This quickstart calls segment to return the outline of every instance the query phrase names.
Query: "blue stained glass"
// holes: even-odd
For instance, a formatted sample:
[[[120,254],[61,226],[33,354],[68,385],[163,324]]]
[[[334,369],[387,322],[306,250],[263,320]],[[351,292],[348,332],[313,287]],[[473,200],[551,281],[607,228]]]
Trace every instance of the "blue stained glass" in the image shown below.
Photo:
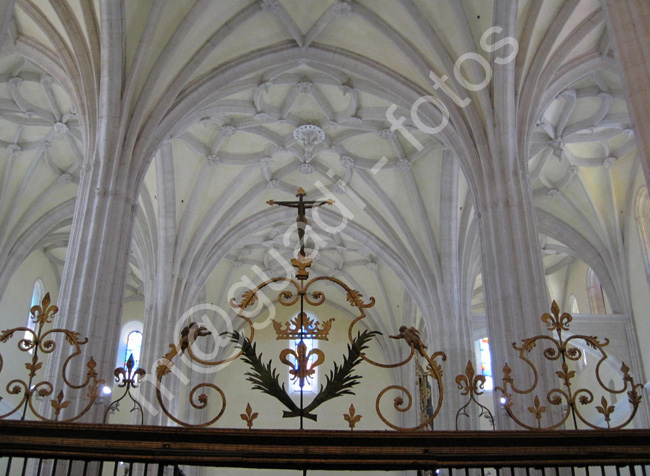
[[[134,370],[138,368],[139,364],[142,342],[143,337],[141,332],[137,331],[133,331],[128,334],[124,362],[125,367],[130,355],[132,354],[134,359]]]
[[[491,356],[489,346],[489,340],[487,337],[479,340],[479,349],[481,365],[481,371],[482,375],[486,377],[486,381],[484,385],[484,390],[492,390],[493,388],[492,372],[491,363]]]
[[[310,378],[305,379],[303,387],[303,392],[315,392],[316,390],[318,379],[318,368],[315,368],[313,373]],[[318,349],[318,344],[317,340],[310,338],[304,338],[303,341],[307,349],[307,354],[314,349]],[[290,374],[290,388],[292,392],[300,392],[300,384],[298,379],[293,379]],[[291,349],[296,352],[301,339],[295,339],[291,344]],[[317,358],[316,354],[309,357],[308,365],[312,364]],[[307,332],[310,330],[304,327],[303,326],[302,330]]]

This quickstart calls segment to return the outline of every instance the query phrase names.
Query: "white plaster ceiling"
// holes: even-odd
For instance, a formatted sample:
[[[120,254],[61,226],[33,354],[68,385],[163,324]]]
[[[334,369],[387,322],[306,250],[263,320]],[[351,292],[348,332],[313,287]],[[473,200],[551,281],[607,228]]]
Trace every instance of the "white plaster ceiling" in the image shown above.
[[[420,152],[399,134],[390,133],[385,111],[393,102],[408,108],[403,87],[433,95],[428,70],[449,74],[453,60],[471,50],[488,57],[478,46],[480,36],[493,24],[493,1],[358,0],[349,3],[332,0],[195,1],[137,1],[124,2],[125,89],[132,95],[129,110],[145,120],[160,112],[156,108],[169,96],[173,105],[162,116],[179,118],[159,148],[142,182],[127,297],[134,300],[151,291],[156,278],[157,253],[164,251],[172,262],[178,292],[187,301],[199,299],[205,284],[208,299],[225,303],[229,284],[256,265],[276,273],[280,268],[267,254],[272,245],[288,256],[280,236],[294,219],[291,213],[269,208],[265,201],[293,199],[298,187],[306,188],[309,199],[320,197],[316,183],[321,183],[355,216],[340,235],[314,227],[327,242],[315,262],[314,273],[337,275],[379,301],[371,314],[382,331],[392,332],[403,323],[418,325],[446,313],[481,312],[480,254],[471,196],[449,137],[425,135],[406,123],[424,147]],[[528,102],[536,123],[527,154],[536,205],[541,211],[540,232],[572,248],[574,232],[591,247],[571,252],[595,268],[607,292],[625,292],[606,277],[621,258],[617,243],[629,208],[628,191],[639,173],[633,141],[599,0],[533,2],[519,1],[517,89],[522,109]],[[18,0],[11,40],[0,63],[0,91],[4,128],[0,130],[4,178],[14,183],[27,172],[8,172],[11,143],[21,146],[20,163],[32,161],[44,136],[52,139],[48,154],[43,154],[29,180],[30,191],[57,188],[33,210],[40,216],[74,196],[84,138],[73,104],[93,102],[79,87],[81,79],[69,73],[67,53],[88,52],[88,65],[98,65],[97,34],[99,2],[61,2],[53,7],[47,0]],[[309,161],[291,133],[305,123],[320,125],[327,136]],[[48,229],[53,266],[61,268],[69,221]],[[182,102],[218,72],[233,71],[206,95],[191,102]],[[489,124],[481,94],[476,94],[464,120]],[[31,206],[27,195],[16,205],[3,192],[3,213],[17,217]],[[556,60],[562,62],[547,91],[536,91],[535,85]],[[29,107],[20,104],[16,90],[39,105],[38,124],[27,121]],[[270,62],[265,51],[287,51],[285,59]],[[480,83],[483,72],[466,66],[463,72]],[[57,121],[67,123],[67,131],[55,135]],[[560,259],[544,258],[547,268],[557,267]],[[42,240],[29,244],[35,251],[45,246]],[[51,87],[39,77],[56,76]],[[31,62],[21,62],[18,53],[31,56]],[[341,183],[361,201],[342,192]],[[62,174],[69,174],[73,180],[63,185]],[[369,65],[383,74],[369,75]],[[19,75],[31,78],[17,85]]]

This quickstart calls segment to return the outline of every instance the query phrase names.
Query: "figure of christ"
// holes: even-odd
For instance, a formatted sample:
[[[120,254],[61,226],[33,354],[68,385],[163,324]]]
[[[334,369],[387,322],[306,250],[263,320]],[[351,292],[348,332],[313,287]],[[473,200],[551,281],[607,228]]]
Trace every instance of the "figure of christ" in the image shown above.
[[[300,248],[298,259],[303,259],[306,257],[304,240],[305,230],[308,223],[306,216],[306,209],[315,208],[327,204],[331,205],[335,202],[332,198],[324,201],[305,201],[306,192],[302,188],[298,188],[296,197],[298,197],[298,201],[279,201],[269,200],[266,204],[283,206],[298,209],[298,216],[296,220],[299,240]]]

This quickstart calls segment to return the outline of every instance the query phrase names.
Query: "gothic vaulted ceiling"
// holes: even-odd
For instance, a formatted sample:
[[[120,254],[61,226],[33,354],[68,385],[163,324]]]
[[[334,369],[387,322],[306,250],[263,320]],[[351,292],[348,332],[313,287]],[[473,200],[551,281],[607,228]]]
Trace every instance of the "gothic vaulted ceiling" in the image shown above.
[[[469,52],[490,60],[480,38],[495,23],[493,1],[355,0],[274,0],[124,1],[122,18],[106,18],[114,10],[101,2],[18,0],[9,43],[0,62],[0,137],[3,187],[0,199],[0,254],[14,258],[16,266],[2,271],[5,281],[30,251],[45,250],[57,272],[63,265],[68,232],[84,158],[93,153],[100,85],[110,80],[120,83],[125,144],[122,153],[132,161],[133,186],[140,189],[138,219],[133,231],[131,268],[126,299],[166,300],[170,314],[203,299],[225,303],[232,283],[244,276],[278,275],[296,240],[295,232],[288,247],[284,234],[295,219],[294,211],[266,205],[267,200],[291,200],[301,186],[313,200],[331,193],[336,202],[311,219],[318,252],[313,273],[338,276],[379,301],[371,315],[381,330],[391,333],[404,322],[434,333],[436,315],[468,316],[482,311],[480,247],[473,210],[472,134],[466,131],[493,127],[489,98],[500,83],[472,93],[449,81],[456,92],[472,100],[470,105],[451,114],[452,126],[436,135],[422,132],[409,116],[412,103],[421,95],[443,96],[433,88],[430,71],[451,77],[456,59]],[[615,312],[625,290],[621,280],[622,235],[630,199],[628,194],[638,171],[634,142],[599,0],[519,1],[517,30],[516,83],[522,161],[528,163],[547,274],[580,259],[596,270]],[[100,78],[100,36],[110,28],[123,33],[111,43],[125,50],[126,64],[114,66],[115,78]],[[297,127],[308,124],[318,126],[325,135],[313,146],[293,135]],[[392,127],[385,113],[393,104],[419,146]],[[475,85],[487,78],[479,62],[467,61],[460,70]],[[36,226],[42,231],[34,237],[22,237],[26,228]]]

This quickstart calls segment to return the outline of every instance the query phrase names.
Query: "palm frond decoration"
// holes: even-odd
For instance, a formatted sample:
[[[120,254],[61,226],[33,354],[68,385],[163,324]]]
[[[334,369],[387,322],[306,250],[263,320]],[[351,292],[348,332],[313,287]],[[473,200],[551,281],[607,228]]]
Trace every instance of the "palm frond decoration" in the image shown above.
[[[283,384],[279,383],[279,375],[276,369],[272,367],[272,360],[269,360],[267,364],[262,363],[262,353],[258,356],[256,350],[256,345],[247,338],[236,331],[230,334],[231,341],[242,350],[242,360],[250,366],[251,370],[245,373],[246,380],[253,383],[253,389],[261,391],[276,398],[279,401],[292,413],[300,414],[300,410],[287,393]]]
[[[360,382],[361,376],[353,374],[355,367],[363,360],[361,355],[368,346],[369,341],[381,332],[364,330],[358,333],[352,344],[348,344],[348,353],[340,367],[336,362],[326,379],[325,386],[321,385],[319,392],[308,406],[301,410],[287,393],[284,384],[280,384],[278,371],[272,367],[272,359],[265,364],[262,361],[262,354],[257,355],[255,343],[251,343],[249,339],[235,331],[230,334],[231,341],[242,350],[242,358],[252,369],[245,374],[247,381],[253,383],[253,388],[274,397],[284,405],[288,410],[283,413],[283,417],[296,417],[301,416],[316,421],[318,416],[311,412],[324,403],[331,399],[344,395],[354,395],[352,388]]]
[[[353,341],[352,345],[348,344],[348,353],[341,366],[334,362],[334,367],[326,378],[325,386],[321,385],[320,390],[314,399],[304,410],[304,416],[308,415],[319,406],[329,400],[344,395],[355,395],[351,389],[360,382],[361,376],[353,374],[354,368],[363,360],[361,356],[364,350],[368,348],[368,342],[377,335],[381,335],[381,332],[364,330],[363,332],[359,332]]]

